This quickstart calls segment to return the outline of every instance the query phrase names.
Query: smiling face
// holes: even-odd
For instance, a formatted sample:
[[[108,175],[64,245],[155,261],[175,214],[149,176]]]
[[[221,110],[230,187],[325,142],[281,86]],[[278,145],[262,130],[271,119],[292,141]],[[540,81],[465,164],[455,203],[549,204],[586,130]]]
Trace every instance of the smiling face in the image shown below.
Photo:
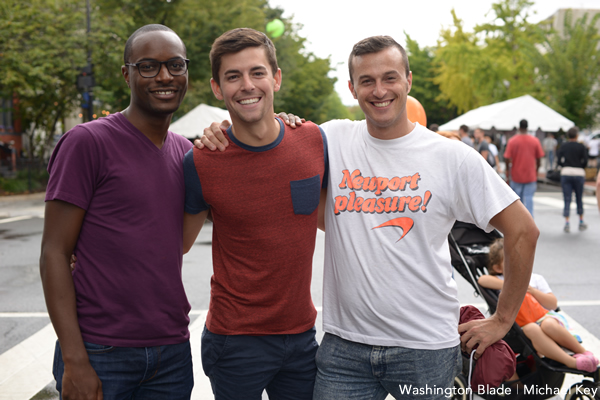
[[[410,91],[412,82],[412,72],[407,75],[400,50],[394,47],[389,47],[375,53],[370,53],[354,57],[353,62],[353,83],[349,81],[349,88],[365,114],[370,134],[381,139],[386,139],[403,136],[411,131],[413,125],[408,121],[406,108],[407,96]]]
[[[211,78],[211,87],[217,99],[224,100],[226,106],[235,125],[254,123],[273,120],[273,104],[274,92],[279,91],[281,83],[281,70],[278,69],[274,76],[263,47],[248,47],[238,52],[222,55],[219,72],[220,85]]]
[[[188,73],[178,76],[172,76],[167,69],[164,63],[156,77],[146,78],[140,76],[137,66],[122,66],[122,73],[131,91],[131,97],[130,108],[132,112],[152,118],[161,117],[168,118],[177,110],[183,99],[187,90],[188,80]],[[162,61],[186,57],[184,46],[180,39],[175,33],[163,31],[152,31],[140,35],[133,41],[131,53],[128,63],[136,63],[147,60]]]

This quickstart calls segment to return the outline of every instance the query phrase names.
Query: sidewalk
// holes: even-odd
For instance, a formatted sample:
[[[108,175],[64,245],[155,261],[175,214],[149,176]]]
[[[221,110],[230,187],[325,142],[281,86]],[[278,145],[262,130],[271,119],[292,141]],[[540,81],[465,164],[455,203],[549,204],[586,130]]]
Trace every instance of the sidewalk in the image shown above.
[[[27,216],[36,217],[44,217],[45,200],[45,192],[40,193],[6,196],[0,196],[0,221],[5,221],[4,219]]]

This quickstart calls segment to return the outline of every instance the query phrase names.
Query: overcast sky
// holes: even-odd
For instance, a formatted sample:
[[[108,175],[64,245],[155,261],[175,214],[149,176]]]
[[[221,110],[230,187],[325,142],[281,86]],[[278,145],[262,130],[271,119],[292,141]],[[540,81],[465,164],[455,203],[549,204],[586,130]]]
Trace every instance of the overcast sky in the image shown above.
[[[441,30],[452,25],[451,9],[454,8],[458,17],[463,20],[463,26],[470,32],[476,24],[492,21],[491,5],[493,0],[315,0],[268,0],[271,7],[279,7],[285,10],[284,17],[288,18],[293,17],[293,21],[304,25],[299,34],[307,39],[306,48],[320,57],[331,56],[332,65],[337,69],[331,74],[339,79],[335,87],[345,105],[358,105],[348,90],[347,58],[354,44],[364,38],[375,35],[390,35],[403,45],[405,44],[405,32],[418,42],[420,47],[436,45]],[[530,22],[537,22],[547,18],[560,8],[585,8],[600,9],[600,0],[535,0],[535,5],[530,9],[530,13],[536,12],[530,18]],[[285,71],[283,71],[284,81],[285,85]]]

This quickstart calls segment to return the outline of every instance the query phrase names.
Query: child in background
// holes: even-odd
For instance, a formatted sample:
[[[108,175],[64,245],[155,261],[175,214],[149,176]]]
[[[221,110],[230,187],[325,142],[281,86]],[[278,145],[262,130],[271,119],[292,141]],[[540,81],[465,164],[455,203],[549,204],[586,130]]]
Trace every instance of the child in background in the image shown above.
[[[526,336],[531,340],[534,347],[539,354],[563,364],[570,368],[594,373],[598,365],[598,360],[591,352],[587,351],[556,317],[554,310],[557,306],[557,300],[546,281],[541,275],[532,274],[530,285],[516,320],[517,324],[522,328]],[[504,252],[503,239],[498,239],[490,245],[489,258],[489,275],[482,275],[478,281],[479,285],[486,288],[497,290],[501,290],[503,286]],[[573,357],[566,353],[560,346],[574,352]]]

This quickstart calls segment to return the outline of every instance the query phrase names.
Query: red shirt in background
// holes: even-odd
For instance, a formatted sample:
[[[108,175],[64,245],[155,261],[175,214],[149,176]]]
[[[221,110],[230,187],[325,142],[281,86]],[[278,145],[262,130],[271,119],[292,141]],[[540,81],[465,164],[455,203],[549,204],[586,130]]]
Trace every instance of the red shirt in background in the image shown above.
[[[503,158],[510,159],[511,165],[511,180],[517,183],[529,183],[537,181],[537,159],[545,156],[540,143],[537,137],[519,133],[509,140]]]

